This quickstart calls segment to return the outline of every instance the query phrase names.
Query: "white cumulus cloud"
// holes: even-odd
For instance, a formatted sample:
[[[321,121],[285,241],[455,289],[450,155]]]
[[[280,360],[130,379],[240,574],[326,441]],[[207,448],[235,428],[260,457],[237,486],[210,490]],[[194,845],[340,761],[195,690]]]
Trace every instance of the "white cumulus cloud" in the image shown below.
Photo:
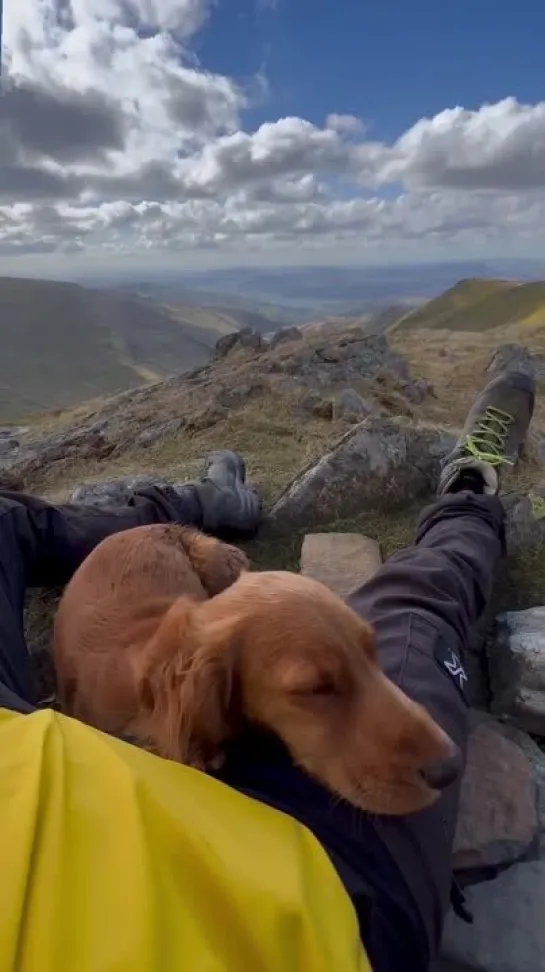
[[[458,106],[419,120],[391,143],[370,138],[363,120],[340,110],[318,124],[296,116],[272,118],[253,129],[246,128],[246,110],[259,90],[262,102],[269,88],[260,73],[244,87],[234,79],[208,70],[195,55],[192,38],[224,0],[17,0],[6,5],[4,21],[5,71],[0,110],[0,255],[7,256],[42,253],[122,256],[133,253],[195,253],[200,248],[254,252],[284,243],[323,248],[325,254],[334,252],[340,240],[354,246],[354,254],[372,248],[424,240],[444,243],[542,237],[545,214],[545,103],[522,104],[511,98],[470,110]]]

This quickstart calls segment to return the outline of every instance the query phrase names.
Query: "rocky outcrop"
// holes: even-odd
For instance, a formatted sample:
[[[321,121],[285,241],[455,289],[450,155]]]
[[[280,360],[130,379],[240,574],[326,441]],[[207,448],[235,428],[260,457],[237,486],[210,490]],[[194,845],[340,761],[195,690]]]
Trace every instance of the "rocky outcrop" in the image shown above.
[[[101,482],[82,484],[74,490],[70,498],[70,502],[77,504],[89,505],[106,507],[111,506],[118,507],[126,505],[129,498],[136,491],[154,485],[166,485],[165,481],[156,476],[148,475],[137,475]]]
[[[490,375],[494,375],[506,370],[519,370],[531,374],[538,380],[543,380],[545,377],[545,362],[532,352],[528,347],[516,344],[506,344],[501,346],[493,353],[487,370]]]
[[[298,476],[274,505],[265,528],[273,532],[289,533],[355,516],[365,511],[392,509],[433,491],[437,483],[441,459],[453,448],[454,436],[435,428],[404,425],[391,419],[369,418],[346,435],[336,448]]]
[[[453,866],[457,871],[487,874],[521,859],[531,848],[538,835],[537,787],[539,782],[532,762],[524,750],[528,737],[516,730],[505,730],[502,724],[481,713],[473,713],[473,725],[469,740],[466,772],[463,780],[459,815],[454,847]]]
[[[303,336],[301,332],[297,327],[293,326],[293,327],[282,328],[275,332],[270,338],[268,344],[269,348],[274,349],[280,344],[288,342],[299,341],[303,341]]]
[[[423,379],[415,381],[404,381],[400,383],[400,391],[409,401],[415,404],[421,404],[430,396],[434,394],[431,382]]]
[[[333,419],[341,419],[352,422],[359,422],[371,415],[377,415],[380,411],[376,403],[372,401],[363,399],[354,389],[345,389],[338,393],[335,397],[333,404]]]
[[[445,929],[443,944],[443,956],[455,969],[470,972],[542,972],[545,968],[545,922],[543,916],[543,903],[545,899],[545,860],[518,864],[489,882],[467,889],[467,907],[474,918],[470,926],[451,914]]]
[[[260,350],[266,346],[260,334],[248,327],[228,334],[221,337],[216,343],[214,351],[216,358],[221,358],[226,356],[236,349],[250,349],[254,351]]]
[[[98,460],[107,458],[115,450],[115,442],[111,441],[106,433],[106,421],[99,421],[83,427],[51,434],[41,439],[30,440],[9,451],[9,456],[2,456],[2,465],[5,470],[14,472],[24,478],[31,476],[39,470],[47,468],[60,461],[80,460]]]
[[[545,606],[531,609],[504,613],[498,617],[495,637],[490,645],[489,660],[493,710],[509,715],[529,731],[545,737]]]

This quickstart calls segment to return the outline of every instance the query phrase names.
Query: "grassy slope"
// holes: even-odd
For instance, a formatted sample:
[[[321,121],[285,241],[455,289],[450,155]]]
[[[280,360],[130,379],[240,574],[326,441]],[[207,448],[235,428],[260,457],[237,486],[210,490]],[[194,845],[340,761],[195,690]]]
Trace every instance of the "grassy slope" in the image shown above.
[[[138,384],[203,364],[210,357],[210,351],[222,330],[203,327],[203,320],[183,321],[167,308],[129,295],[90,290],[74,285],[43,281],[0,278],[0,423],[50,408],[63,408],[98,395],[111,394]]]
[[[526,321],[545,321],[545,282],[538,281],[522,284],[510,281],[492,280],[469,280],[462,281],[439,297],[403,318],[397,325],[397,329],[406,331],[422,328],[455,331],[480,331]]]

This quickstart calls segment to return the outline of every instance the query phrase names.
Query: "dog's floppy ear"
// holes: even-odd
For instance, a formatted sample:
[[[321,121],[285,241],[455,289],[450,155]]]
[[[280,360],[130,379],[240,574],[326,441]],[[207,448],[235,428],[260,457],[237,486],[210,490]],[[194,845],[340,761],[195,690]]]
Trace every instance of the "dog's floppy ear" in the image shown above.
[[[198,647],[183,683],[181,693],[182,727],[181,742],[184,752],[184,761],[199,768],[217,769],[223,764],[225,744],[235,733],[241,722],[241,702],[236,667],[236,652],[235,643],[237,624],[236,619],[226,618],[207,623],[200,629]]]
[[[174,603],[151,642],[145,665],[137,678],[140,703],[144,712],[144,722],[151,746],[162,756],[202,769],[217,768],[221,765],[225,743],[232,736],[239,721],[239,705],[236,701],[234,652],[233,645],[236,623],[234,619],[220,619],[207,623],[202,616],[202,606],[181,597]]]
[[[238,548],[225,543],[190,528],[182,528],[181,533],[183,546],[193,568],[210,597],[215,596],[234,584],[243,572],[250,570],[250,563],[246,555]]]

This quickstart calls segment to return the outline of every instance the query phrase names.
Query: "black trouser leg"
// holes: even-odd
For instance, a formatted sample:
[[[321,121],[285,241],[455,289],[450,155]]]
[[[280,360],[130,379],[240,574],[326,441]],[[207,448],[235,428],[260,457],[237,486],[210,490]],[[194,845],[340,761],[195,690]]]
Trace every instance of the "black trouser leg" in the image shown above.
[[[349,604],[375,627],[381,664],[388,676],[414,699],[423,705],[465,753],[467,746],[468,725],[463,654],[472,631],[490,596],[495,569],[502,551],[504,510],[498,498],[465,493],[445,496],[422,514],[416,545],[391,558],[370,582],[352,595]],[[377,833],[390,851],[413,896],[426,927],[432,952],[437,945],[448,906],[452,879],[451,858],[459,800],[459,782],[448,788],[432,808],[409,817],[374,817]]]
[[[94,547],[106,537],[119,531],[146,524],[169,522],[200,525],[201,509],[190,492],[181,496],[171,490],[152,487],[135,494],[125,508],[107,509],[75,505],[53,506],[41,500],[18,493],[0,492],[0,706],[25,712],[32,711],[35,702],[30,662],[24,636],[23,615],[25,590],[30,587],[63,585]]]

